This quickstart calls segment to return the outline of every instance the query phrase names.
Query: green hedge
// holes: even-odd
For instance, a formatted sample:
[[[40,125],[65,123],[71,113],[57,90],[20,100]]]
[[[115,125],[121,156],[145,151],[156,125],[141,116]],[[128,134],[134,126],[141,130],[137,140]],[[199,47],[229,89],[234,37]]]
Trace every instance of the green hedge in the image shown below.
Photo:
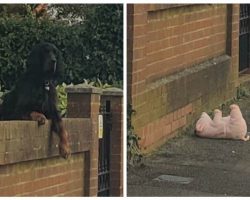
[[[42,41],[54,43],[61,51],[63,55],[65,66],[65,71],[64,82],[77,84],[82,82],[86,79],[99,79],[103,82],[111,84],[122,80],[123,59],[122,55],[123,43],[122,38],[123,34],[122,27],[122,13],[116,12],[123,9],[117,9],[117,5],[103,5],[99,7],[97,6],[94,13],[83,23],[70,26],[62,22],[45,19],[39,20],[30,17],[20,18],[0,18],[0,78],[1,90],[10,89],[20,75],[25,69],[25,65],[27,56],[34,45]]]

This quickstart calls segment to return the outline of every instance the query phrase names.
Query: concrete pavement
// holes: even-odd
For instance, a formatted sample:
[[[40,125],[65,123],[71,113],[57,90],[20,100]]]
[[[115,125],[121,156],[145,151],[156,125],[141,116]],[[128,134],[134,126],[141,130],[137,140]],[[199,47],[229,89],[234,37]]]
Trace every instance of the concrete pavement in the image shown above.
[[[210,139],[200,138],[194,135],[193,129],[183,134],[172,139],[156,151],[144,158],[142,166],[130,168],[128,169],[127,190],[128,196],[250,196],[250,141],[245,142],[241,141],[221,139]],[[248,130],[250,130],[250,98],[245,98],[237,102],[248,124]],[[191,178],[189,183],[185,182],[186,178]]]

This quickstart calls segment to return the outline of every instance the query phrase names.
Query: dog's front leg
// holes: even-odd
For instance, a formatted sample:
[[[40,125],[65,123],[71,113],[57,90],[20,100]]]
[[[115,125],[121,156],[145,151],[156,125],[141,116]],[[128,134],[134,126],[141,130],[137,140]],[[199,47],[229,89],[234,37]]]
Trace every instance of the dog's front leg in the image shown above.
[[[64,127],[62,123],[62,121],[60,121],[59,124],[59,136],[60,140],[59,145],[59,152],[62,157],[66,159],[70,156],[71,152],[70,146],[69,143],[69,137],[68,133]]]
[[[52,131],[53,131],[58,134],[59,138],[59,152],[62,157],[66,159],[70,156],[71,153],[69,141],[69,135],[64,126],[61,118],[57,111],[55,112],[52,119],[52,125],[51,127]]]
[[[45,124],[46,118],[44,114],[37,112],[34,111],[30,113],[30,118],[35,121],[37,121],[39,126]]]

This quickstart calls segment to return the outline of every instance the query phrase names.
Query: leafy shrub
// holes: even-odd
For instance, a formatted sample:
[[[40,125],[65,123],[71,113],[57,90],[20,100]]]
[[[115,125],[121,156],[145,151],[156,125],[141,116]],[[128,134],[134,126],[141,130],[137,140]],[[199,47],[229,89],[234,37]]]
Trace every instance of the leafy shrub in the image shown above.
[[[58,109],[60,112],[62,116],[65,116],[66,115],[67,107],[67,94],[65,90],[66,86],[66,84],[64,83],[62,84],[57,86],[56,88],[58,99]]]
[[[2,90],[9,89],[15,84],[17,79],[25,69],[27,56],[34,45],[43,41],[54,43],[61,51],[65,62],[65,75],[62,81],[66,83],[72,83],[76,84],[84,81],[84,79],[99,79],[104,83],[113,84],[118,82],[122,82],[123,63],[122,58],[122,38],[123,34],[122,29],[122,5],[107,5],[103,4],[94,6],[84,23],[73,24],[71,27],[66,23],[61,21],[44,18],[45,19],[38,20],[29,16],[20,18],[0,18],[0,84]]]
[[[67,93],[65,89],[69,86],[73,86],[74,84],[70,83],[72,84],[61,83],[63,84],[59,84],[56,88],[58,99],[58,109],[63,117],[67,115]],[[112,85],[110,85],[106,83],[102,83],[99,79],[95,81],[91,80],[87,80],[85,79],[83,83],[77,84],[78,85],[90,86],[97,87],[103,89],[109,88],[111,87],[115,87]],[[1,99],[1,91],[0,93],[0,101]]]
[[[133,114],[135,114],[135,110],[133,109],[131,104],[128,104],[127,111],[127,161],[129,165],[136,165],[141,164],[142,158],[142,154],[139,146],[139,142],[140,138],[135,132],[132,123],[131,119]]]
[[[116,5],[96,5],[91,11],[86,14],[86,32],[94,34],[92,35],[87,35],[88,39],[88,43],[87,45],[90,53],[89,66],[96,66],[97,70],[98,78],[103,82],[107,81],[109,84],[113,83],[113,80],[122,80],[123,70],[122,65],[123,67],[123,11],[121,3]],[[97,57],[99,59],[93,59]]]

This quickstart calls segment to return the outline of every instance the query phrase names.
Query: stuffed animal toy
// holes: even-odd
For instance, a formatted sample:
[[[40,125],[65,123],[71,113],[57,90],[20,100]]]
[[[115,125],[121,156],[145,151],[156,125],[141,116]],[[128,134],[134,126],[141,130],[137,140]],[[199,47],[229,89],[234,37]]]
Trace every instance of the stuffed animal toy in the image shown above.
[[[195,129],[196,135],[201,136],[199,137],[214,138],[224,138],[248,141],[250,137],[247,133],[247,127],[246,122],[243,117],[241,112],[239,106],[235,104],[231,104],[233,105],[230,105],[230,115],[226,117],[222,117],[222,113],[219,109],[215,109],[214,112],[214,116],[213,120],[211,119],[207,113],[203,112],[199,120],[197,121]]]

